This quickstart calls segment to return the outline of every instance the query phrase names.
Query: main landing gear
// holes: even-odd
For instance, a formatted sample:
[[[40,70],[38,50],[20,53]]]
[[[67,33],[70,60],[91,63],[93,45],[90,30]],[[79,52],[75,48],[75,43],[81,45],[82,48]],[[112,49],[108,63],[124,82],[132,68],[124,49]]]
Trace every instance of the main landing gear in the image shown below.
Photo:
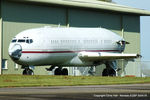
[[[102,73],[102,76],[116,76],[116,71],[114,69],[110,68],[105,68]]]
[[[110,61],[105,63],[106,67],[103,71],[102,74],[102,76],[117,76],[117,62],[115,61]]]
[[[54,75],[68,75],[68,71],[67,68],[62,68],[64,69],[58,68],[56,68],[54,72]]]
[[[29,67],[25,67],[22,74],[25,75],[34,75],[33,69],[32,71]]]
[[[66,68],[59,67],[54,70],[54,75],[68,75],[68,69]],[[47,71],[51,71],[56,67],[54,66],[49,67],[51,68],[46,68]]]

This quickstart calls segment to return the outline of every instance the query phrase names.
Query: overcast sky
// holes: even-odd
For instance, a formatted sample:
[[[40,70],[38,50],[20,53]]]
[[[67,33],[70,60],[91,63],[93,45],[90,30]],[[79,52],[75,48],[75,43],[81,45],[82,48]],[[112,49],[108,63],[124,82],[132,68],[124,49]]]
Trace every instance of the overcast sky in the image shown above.
[[[150,61],[150,40],[149,42],[150,38],[150,16],[141,16],[140,22],[141,24],[140,28],[141,32],[141,50],[142,60],[145,61]],[[128,6],[132,7],[137,8],[148,10],[150,11],[150,0],[112,0],[115,2],[119,4]]]

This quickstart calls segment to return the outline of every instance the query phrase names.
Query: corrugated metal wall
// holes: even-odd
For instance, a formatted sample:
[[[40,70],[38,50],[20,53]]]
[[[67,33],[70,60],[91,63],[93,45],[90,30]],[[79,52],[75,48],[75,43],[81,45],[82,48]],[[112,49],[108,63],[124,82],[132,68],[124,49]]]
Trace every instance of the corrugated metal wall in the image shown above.
[[[0,18],[0,41],[1,39],[0,44],[0,49],[1,47],[0,52],[0,58],[1,56],[0,65],[0,76],[2,72],[2,50],[1,52],[2,48],[2,42],[1,44],[2,40],[2,18]]]
[[[56,26],[59,24],[64,26],[65,24],[66,26],[66,13],[65,15],[66,10],[62,8],[50,7],[34,5],[18,3],[8,2],[3,2],[2,10],[3,10],[2,14],[3,18],[3,59],[7,59],[8,65],[8,69],[4,69],[3,72],[3,74],[21,74],[22,72],[21,68],[17,69],[16,70],[15,65],[10,58],[8,54],[8,47],[11,40],[15,35],[22,31],[26,29],[32,28],[46,26],[44,25]],[[39,68],[35,68],[35,74],[48,74],[48,72],[44,69],[46,68],[37,67]]]

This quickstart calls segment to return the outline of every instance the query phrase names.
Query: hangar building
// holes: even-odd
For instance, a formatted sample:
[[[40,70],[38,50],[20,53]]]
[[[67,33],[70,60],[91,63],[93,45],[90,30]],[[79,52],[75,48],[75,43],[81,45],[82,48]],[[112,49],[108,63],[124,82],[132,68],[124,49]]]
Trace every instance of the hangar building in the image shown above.
[[[126,46],[126,48],[124,52],[127,53],[139,53],[140,55],[140,16],[150,16],[150,12],[145,10],[138,9],[124,6],[113,3],[100,1],[96,0],[1,0],[0,9],[0,35],[1,39],[0,44],[1,49],[0,50],[0,54],[1,58],[0,63],[0,74],[21,74],[23,70],[24,69],[21,69],[20,65],[15,64],[10,58],[8,54],[8,47],[11,40],[15,35],[22,31],[27,29],[41,27],[46,26],[59,27],[57,26],[64,27],[101,27],[106,28],[112,31],[117,33],[125,38],[126,42],[127,41],[131,43]],[[136,66],[132,66],[134,62],[125,63],[127,62],[123,60],[118,60],[118,66],[122,69],[118,72],[120,76],[121,75],[134,75],[139,76],[140,74],[140,67]],[[50,66],[44,66],[42,67],[33,67],[34,70],[34,74],[39,75],[47,75],[50,73],[44,69]],[[101,75],[101,70],[106,66],[102,65],[100,67],[96,67],[96,73],[97,75]],[[78,70],[77,68],[69,68],[69,72],[71,76],[76,73],[73,73],[73,69]],[[140,59],[136,59],[136,62],[140,61]]]

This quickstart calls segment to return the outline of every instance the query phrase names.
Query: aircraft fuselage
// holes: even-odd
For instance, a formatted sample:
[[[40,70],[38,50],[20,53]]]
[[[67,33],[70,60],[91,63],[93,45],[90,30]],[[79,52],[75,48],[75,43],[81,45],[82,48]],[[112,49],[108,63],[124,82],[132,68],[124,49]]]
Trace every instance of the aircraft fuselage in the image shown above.
[[[103,28],[56,28],[44,27],[42,28],[38,28],[26,30],[22,32],[21,32],[15,36],[10,44],[9,49],[9,54],[14,61],[19,64],[24,66],[28,66],[33,65],[33,66],[52,65],[73,66],[87,66],[93,65],[93,62],[85,62],[80,59],[79,60],[78,54],[81,52],[106,52],[119,53],[123,51],[125,47],[124,39],[115,33]],[[118,44],[119,40],[122,43]],[[14,51],[17,50],[19,51]]]

